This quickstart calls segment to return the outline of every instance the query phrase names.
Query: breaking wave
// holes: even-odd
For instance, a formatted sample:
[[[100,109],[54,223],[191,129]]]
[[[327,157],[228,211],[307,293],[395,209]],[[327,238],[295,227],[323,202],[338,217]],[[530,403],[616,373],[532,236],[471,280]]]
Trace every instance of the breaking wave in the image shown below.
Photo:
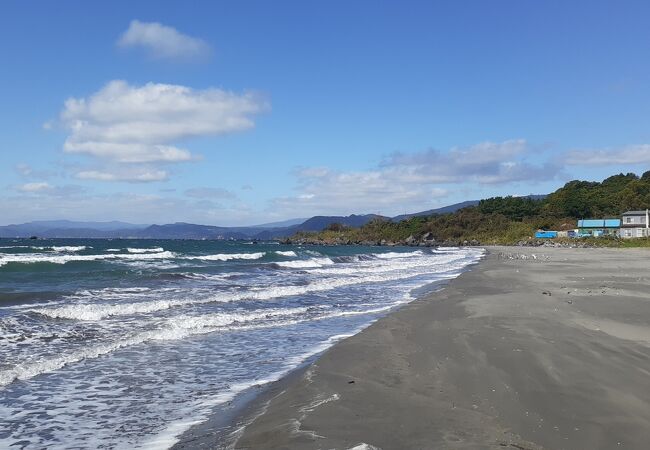
[[[128,253],[135,253],[139,254],[144,253],[153,253],[162,252],[165,250],[161,247],[156,247],[152,248],[127,248]]]
[[[266,253],[264,252],[258,252],[256,253],[250,253],[228,254],[218,254],[210,255],[188,256],[184,258],[189,259],[195,259],[209,261],[216,261],[243,260],[252,260],[259,259],[264,257]]]
[[[111,253],[107,254],[79,255],[59,255],[37,254],[0,254],[0,266],[12,263],[28,264],[41,263],[64,264],[69,262],[80,261],[117,260],[135,260],[158,259],[169,259],[177,257],[175,253],[167,251],[162,252],[138,254],[117,254]]]
[[[277,266],[287,268],[309,268],[322,267],[326,265],[334,264],[334,261],[329,258],[325,257],[323,258],[313,258],[305,260],[287,261],[283,262],[279,262],[273,263]]]
[[[145,302],[106,304],[72,304],[60,307],[33,309],[32,312],[58,319],[66,319],[86,321],[91,320],[97,321],[108,317],[151,313],[176,307],[218,302],[221,303],[248,300],[267,300],[284,297],[327,291],[342,287],[368,283],[379,283],[409,278],[429,273],[432,269],[431,264],[423,263],[409,266],[411,270],[404,270],[406,266],[393,267],[392,270],[367,268],[341,268],[342,274],[368,274],[364,276],[348,276],[316,280],[306,285],[274,286],[253,287],[245,291],[230,291],[222,292],[216,295],[207,295],[201,298],[197,296],[164,300],[150,300]],[[454,260],[446,260],[447,269],[437,272],[438,279],[452,278],[457,275],[457,271],[466,264],[450,264]]]
[[[225,327],[239,325],[240,328],[251,322],[272,318],[296,316],[304,313],[308,308],[295,308],[289,309],[270,310],[248,314],[226,313],[215,314],[207,316],[182,316],[171,319],[160,328],[137,333],[127,338],[108,343],[103,343],[58,356],[18,365],[8,370],[0,371],[0,386],[6,385],[15,380],[25,380],[41,374],[54,371],[72,363],[105,355],[119,349],[152,341],[182,339],[192,335],[209,333]],[[273,326],[273,322],[266,325]]]

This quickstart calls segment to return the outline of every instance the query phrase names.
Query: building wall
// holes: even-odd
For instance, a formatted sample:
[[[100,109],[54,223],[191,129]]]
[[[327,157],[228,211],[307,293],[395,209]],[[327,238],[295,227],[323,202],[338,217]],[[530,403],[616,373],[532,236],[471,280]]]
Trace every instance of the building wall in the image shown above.
[[[629,228],[621,228],[620,233],[620,238],[636,238],[647,237],[649,236],[648,232],[649,230],[645,228],[638,227],[634,228],[633,226]]]
[[[622,221],[622,226],[640,225],[645,226],[645,219],[646,219],[645,215],[641,216],[623,216]]]

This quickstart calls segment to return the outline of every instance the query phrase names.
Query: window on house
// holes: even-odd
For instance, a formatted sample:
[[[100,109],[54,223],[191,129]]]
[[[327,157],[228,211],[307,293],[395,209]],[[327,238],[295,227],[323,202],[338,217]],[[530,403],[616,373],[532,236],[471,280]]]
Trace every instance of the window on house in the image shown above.
[[[632,217],[626,217],[626,223],[632,223]]]

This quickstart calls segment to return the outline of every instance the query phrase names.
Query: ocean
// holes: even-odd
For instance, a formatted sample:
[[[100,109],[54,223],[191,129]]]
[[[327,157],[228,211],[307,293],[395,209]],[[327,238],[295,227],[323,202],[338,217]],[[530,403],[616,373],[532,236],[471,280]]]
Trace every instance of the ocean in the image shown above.
[[[194,424],[202,422],[248,388],[278,379],[343,338],[356,334],[381,316],[452,279],[481,258],[483,250],[471,248],[397,248],[350,246],[333,247],[280,245],[274,242],[261,243],[220,241],[64,239],[56,240],[0,239],[0,448],[168,448],[176,442],[177,436]]]

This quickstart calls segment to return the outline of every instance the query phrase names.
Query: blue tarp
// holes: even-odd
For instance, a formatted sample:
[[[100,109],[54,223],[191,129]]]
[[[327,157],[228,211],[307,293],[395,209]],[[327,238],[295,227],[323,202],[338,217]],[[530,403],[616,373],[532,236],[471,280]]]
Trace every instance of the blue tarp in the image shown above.
[[[557,236],[557,232],[555,231],[537,231],[535,234],[535,238],[556,238]]]

